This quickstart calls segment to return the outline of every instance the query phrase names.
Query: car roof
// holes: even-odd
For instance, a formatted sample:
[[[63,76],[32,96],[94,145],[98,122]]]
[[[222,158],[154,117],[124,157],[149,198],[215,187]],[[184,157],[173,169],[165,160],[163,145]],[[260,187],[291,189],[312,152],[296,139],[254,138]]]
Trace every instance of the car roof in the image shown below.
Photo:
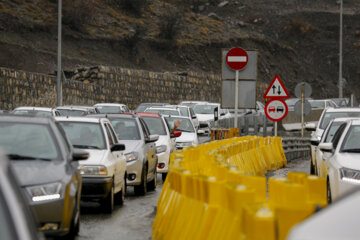
[[[99,104],[95,104],[94,107],[99,106],[127,106],[125,104],[113,103],[97,103]]]
[[[175,110],[179,109],[177,107],[167,106],[153,106],[155,107],[150,107],[146,109],[162,110]]]
[[[18,122],[27,123],[35,123],[46,124],[50,123],[54,121],[52,117],[42,117],[23,115],[5,114],[1,115],[0,116],[0,121],[4,121],[2,122],[9,121],[14,122],[14,121]]]
[[[191,120],[189,117],[185,116],[171,115],[161,115],[164,117],[169,117],[176,118],[187,119]]]
[[[158,104],[159,106],[162,105],[167,105],[170,103],[166,103],[152,102],[147,102],[145,103],[141,103],[138,105],[153,105]]]
[[[18,107],[13,110],[30,110],[45,111],[49,111],[49,112],[53,110],[53,108],[45,107],[39,107],[25,106],[21,106],[23,107]]]
[[[360,121],[360,116],[359,118],[353,117],[347,117],[343,118],[337,118],[333,119],[333,122],[344,122],[350,120],[355,120],[359,119]]]
[[[55,108],[58,110],[67,110],[82,111],[88,111],[88,109],[80,107],[74,106],[63,106]]]
[[[132,113],[117,113],[115,114],[95,114],[84,116],[86,118],[109,118],[107,119],[114,118],[135,118],[139,117]]]
[[[332,107],[325,109],[324,111],[332,113],[330,112],[360,112],[360,108],[359,107],[353,108],[330,108]]]
[[[143,112],[137,112],[135,113],[141,117],[155,117],[159,118],[162,116],[158,113]]]
[[[352,119],[350,120],[352,125],[360,125],[360,119]]]
[[[69,116],[71,117],[63,116],[57,116],[59,117],[55,117],[56,121],[60,121],[77,122],[83,122],[94,123],[98,123],[100,122],[102,118],[95,118],[79,117],[73,117]]]

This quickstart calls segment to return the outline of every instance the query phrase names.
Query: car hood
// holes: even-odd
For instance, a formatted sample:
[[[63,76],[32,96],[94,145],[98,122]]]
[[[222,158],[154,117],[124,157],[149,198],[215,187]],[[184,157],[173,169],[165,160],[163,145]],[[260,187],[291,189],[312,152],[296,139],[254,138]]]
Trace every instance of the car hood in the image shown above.
[[[214,121],[214,114],[196,114],[197,117],[199,122],[212,121]]]
[[[93,165],[102,164],[105,158],[106,154],[109,150],[105,149],[104,150],[94,149],[82,149],[85,151],[89,153],[89,158],[86,160],[79,161],[79,164],[82,165]]]
[[[360,170],[360,153],[339,153],[339,154],[336,159],[338,163],[342,166],[346,168],[358,170]]]
[[[182,132],[181,136],[176,138],[176,139],[177,144],[179,142],[194,142],[196,138],[196,133],[194,132],[195,133],[187,132]]]
[[[132,152],[138,152],[139,147],[140,149],[141,143],[144,141],[142,140],[119,140],[119,144],[120,143],[125,145],[125,149],[124,154],[126,154]]]
[[[166,135],[159,135],[159,139],[155,142],[156,146],[164,145],[168,145],[169,143],[169,137]]]
[[[56,161],[30,160],[11,160],[11,164],[13,168],[21,186],[22,187],[37,185],[61,181],[64,177],[66,173],[65,172],[65,161],[59,161],[61,160]]]

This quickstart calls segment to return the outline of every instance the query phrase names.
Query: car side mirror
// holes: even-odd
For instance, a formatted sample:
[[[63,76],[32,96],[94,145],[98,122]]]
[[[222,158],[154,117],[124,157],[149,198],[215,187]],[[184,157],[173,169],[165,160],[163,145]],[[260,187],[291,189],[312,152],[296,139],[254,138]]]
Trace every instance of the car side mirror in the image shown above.
[[[316,129],[316,124],[314,123],[306,123],[305,125],[305,129],[309,131],[315,131]]]
[[[196,119],[197,118],[195,114],[194,116],[193,114],[192,119]]]
[[[112,152],[119,151],[123,151],[125,150],[125,146],[124,144],[120,144],[116,143],[118,144],[113,144],[110,149],[111,151]]]
[[[318,139],[311,139],[310,141],[311,145],[318,146],[320,142]]]
[[[331,143],[323,143],[319,144],[319,149],[324,152],[332,152],[333,150],[333,144]]]
[[[217,121],[219,118],[219,113],[218,108],[217,106],[214,110],[214,121]]]
[[[144,141],[147,143],[155,142],[159,139],[159,135],[151,135],[148,137],[149,138]]]
[[[169,137],[173,138],[181,136],[182,132],[180,131],[175,131],[169,135],[171,136]]]
[[[87,160],[89,156],[89,153],[83,150],[78,149],[74,148],[73,151],[72,157],[72,161],[74,161]]]

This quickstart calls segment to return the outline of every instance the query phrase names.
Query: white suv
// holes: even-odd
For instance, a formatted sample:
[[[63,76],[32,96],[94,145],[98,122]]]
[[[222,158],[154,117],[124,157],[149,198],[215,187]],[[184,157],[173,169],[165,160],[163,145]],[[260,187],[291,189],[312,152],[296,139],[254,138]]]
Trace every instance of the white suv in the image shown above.
[[[109,120],[105,118],[99,118],[93,117],[89,118],[73,117],[58,117],[57,120],[62,126],[70,140],[74,148],[80,148],[90,153],[89,159],[79,162],[80,172],[82,176],[82,200],[100,200],[106,212],[111,213],[114,207],[114,200],[121,205],[124,201],[126,189],[126,159],[124,155],[125,145],[119,143],[117,136]]]

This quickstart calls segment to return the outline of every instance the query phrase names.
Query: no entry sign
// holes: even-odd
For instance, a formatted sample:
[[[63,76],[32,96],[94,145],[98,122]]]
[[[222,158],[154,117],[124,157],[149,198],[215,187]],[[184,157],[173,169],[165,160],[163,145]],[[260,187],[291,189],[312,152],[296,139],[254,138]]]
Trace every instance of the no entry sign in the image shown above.
[[[233,48],[227,53],[226,58],[226,62],[229,67],[234,70],[240,70],[244,68],[247,65],[248,61],[248,55],[246,51],[244,49],[240,48]]]

